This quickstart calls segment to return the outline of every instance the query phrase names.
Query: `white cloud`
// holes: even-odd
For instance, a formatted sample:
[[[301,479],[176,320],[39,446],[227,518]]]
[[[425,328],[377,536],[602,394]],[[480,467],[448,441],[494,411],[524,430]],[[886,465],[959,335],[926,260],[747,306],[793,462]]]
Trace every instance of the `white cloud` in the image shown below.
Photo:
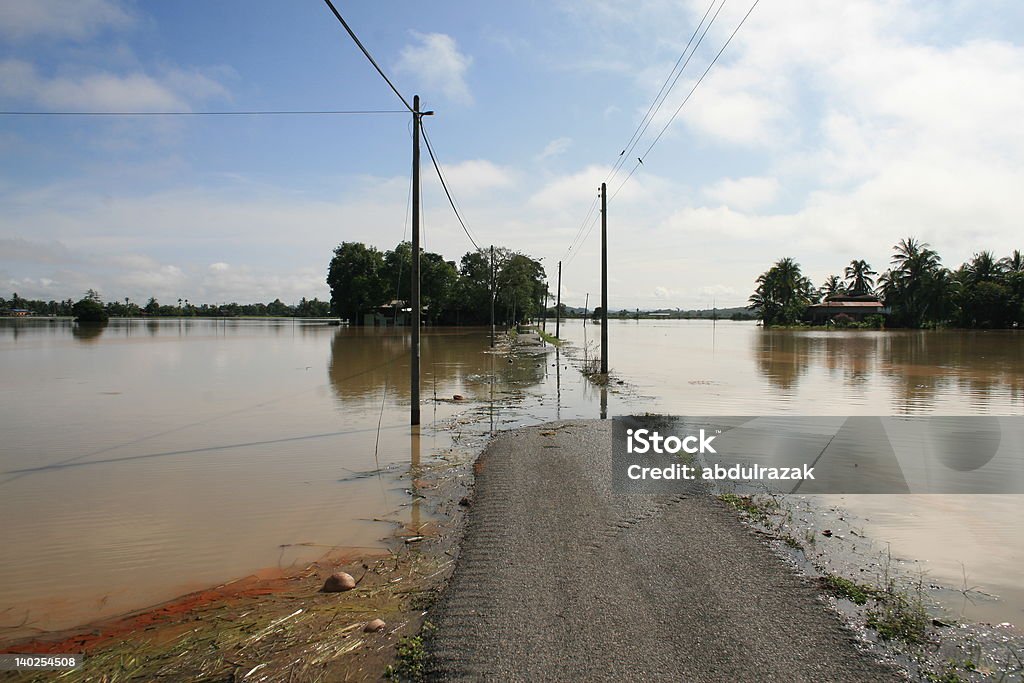
[[[569,149],[572,143],[572,139],[568,137],[560,137],[551,140],[537,157],[537,161],[542,161],[559,156]]]
[[[21,40],[42,37],[82,40],[92,37],[104,28],[124,28],[134,23],[134,16],[122,3],[115,0],[77,0],[70,2],[63,0],[0,0],[0,34],[12,39]]]
[[[468,198],[472,195],[494,189],[509,187],[515,183],[514,172],[510,169],[499,166],[487,160],[468,160],[451,165],[446,165],[442,167],[447,182],[451,191],[456,194],[457,201]],[[430,174],[436,179],[436,173]]]
[[[446,34],[436,33],[425,34],[413,31],[412,34],[417,43],[405,46],[402,50],[395,68],[395,72],[408,74],[416,80],[417,88],[429,93],[433,91],[441,93],[451,101],[462,104],[471,104],[473,99],[466,81],[466,73],[473,60],[468,56],[460,52],[454,39]]]
[[[122,75],[99,71],[72,75],[44,76],[33,64],[18,60],[0,61],[0,98],[55,110],[96,111],[137,110],[142,111],[189,110],[189,100],[228,97],[227,89],[213,78],[198,72],[172,69],[157,77],[142,73]]]
[[[779,181],[773,177],[746,177],[737,179],[727,178],[719,181],[703,190],[704,195],[713,201],[738,210],[747,211],[760,208],[772,203],[777,196],[779,189]]]

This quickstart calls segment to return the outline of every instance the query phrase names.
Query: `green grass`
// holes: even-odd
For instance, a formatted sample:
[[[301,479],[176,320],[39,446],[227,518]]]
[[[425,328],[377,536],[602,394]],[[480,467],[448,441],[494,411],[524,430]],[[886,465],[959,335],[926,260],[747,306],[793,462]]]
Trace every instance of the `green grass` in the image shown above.
[[[719,500],[728,505],[734,509],[762,522],[766,521],[771,511],[779,506],[774,500],[768,500],[758,501],[753,496],[728,493],[717,496]]]
[[[858,605],[865,605],[868,599],[874,597],[876,593],[875,589],[869,586],[863,584],[859,584],[853,581],[837,575],[831,574],[827,574],[822,578],[827,589],[834,594],[850,601]]]
[[[876,592],[877,605],[868,610],[866,614],[868,627],[874,629],[882,640],[899,640],[912,645],[924,643],[927,637],[929,621],[920,594],[912,598],[904,592],[898,591],[891,581],[884,591]]]
[[[424,637],[432,631],[434,627],[430,622],[424,622],[420,635],[406,637],[401,639],[397,646],[395,663],[386,667],[384,676],[389,681],[416,682],[425,680],[427,665],[427,655],[424,643]]]
[[[538,334],[542,339],[551,344],[557,346],[561,346],[562,341],[553,335],[550,334],[538,327],[536,330]]]

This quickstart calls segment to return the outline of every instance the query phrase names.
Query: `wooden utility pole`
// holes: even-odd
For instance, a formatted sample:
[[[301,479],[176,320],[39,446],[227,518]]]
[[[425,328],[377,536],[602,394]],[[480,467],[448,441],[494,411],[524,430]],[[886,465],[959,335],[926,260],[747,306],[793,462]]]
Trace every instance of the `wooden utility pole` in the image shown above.
[[[542,312],[542,330],[546,332],[546,314],[548,303],[548,286],[545,280],[544,287],[544,296]]]
[[[411,307],[412,343],[410,365],[411,425],[420,425],[420,320],[421,316],[420,293],[420,135],[421,118],[420,110],[420,99],[417,94],[413,99],[413,159],[412,182],[412,250],[411,281]]]
[[[560,339],[561,296],[561,270],[562,262],[558,261],[558,266],[557,293],[556,304],[556,338]]]
[[[495,348],[495,278],[494,255],[494,247],[492,244],[490,247],[490,347]]]
[[[602,258],[601,270],[602,276],[602,289],[601,293],[602,307],[601,353],[601,373],[607,375],[608,371],[608,327],[607,268],[607,193],[606,184],[602,182],[601,190]]]

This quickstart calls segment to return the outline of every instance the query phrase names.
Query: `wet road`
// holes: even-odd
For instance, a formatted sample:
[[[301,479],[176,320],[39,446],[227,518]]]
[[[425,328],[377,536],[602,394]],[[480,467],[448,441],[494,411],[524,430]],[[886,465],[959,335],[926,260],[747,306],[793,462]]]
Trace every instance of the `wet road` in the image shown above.
[[[898,679],[894,672],[858,650],[855,638],[824,605],[813,585],[794,574],[720,503],[708,496],[616,496],[610,492],[610,422],[591,421],[526,428],[498,436],[480,458],[470,519],[456,573],[437,607],[426,618],[437,626],[429,642],[435,680],[879,681]]]

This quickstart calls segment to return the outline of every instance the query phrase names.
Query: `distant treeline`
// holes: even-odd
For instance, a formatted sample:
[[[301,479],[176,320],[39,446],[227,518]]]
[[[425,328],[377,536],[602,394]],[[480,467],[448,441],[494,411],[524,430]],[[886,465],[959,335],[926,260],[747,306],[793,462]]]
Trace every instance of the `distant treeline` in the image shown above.
[[[331,290],[331,307],[336,314],[356,325],[364,324],[368,314],[379,317],[381,322],[400,321],[411,300],[412,249],[410,242],[401,242],[393,250],[383,251],[359,242],[344,242],[337,247],[328,267],[327,282]],[[433,324],[488,324],[490,319],[492,288],[492,266],[490,249],[465,253],[458,264],[435,253],[422,251],[420,257],[421,302],[424,321]],[[497,323],[507,325],[540,315],[545,295],[545,271],[539,260],[502,247],[494,249],[493,267],[495,319]]]
[[[95,290],[89,290],[81,300],[50,301],[25,299],[14,293],[10,299],[0,298],[0,314],[9,315],[18,311],[27,311],[34,315],[55,316],[79,316],[85,302],[92,311],[101,311],[107,317],[137,317],[141,316],[162,317],[330,317],[331,313],[329,302],[303,298],[296,306],[288,305],[277,299],[269,303],[240,304],[236,303],[220,304],[194,304],[186,299],[178,299],[176,304],[162,304],[152,297],[142,306],[128,299],[104,302]]]
[[[939,254],[926,243],[912,237],[903,239],[894,246],[889,268],[879,275],[865,260],[854,260],[844,270],[843,277],[830,274],[819,287],[803,274],[799,264],[791,258],[782,258],[756,279],[757,287],[749,299],[750,306],[767,325],[792,325],[801,323],[809,306],[838,297],[876,297],[884,306],[881,322],[890,327],[922,328],[926,327],[1005,328],[1020,327],[1024,321],[1024,257],[1018,249],[1005,258],[997,258],[991,251],[981,251],[954,270],[943,266]]]

